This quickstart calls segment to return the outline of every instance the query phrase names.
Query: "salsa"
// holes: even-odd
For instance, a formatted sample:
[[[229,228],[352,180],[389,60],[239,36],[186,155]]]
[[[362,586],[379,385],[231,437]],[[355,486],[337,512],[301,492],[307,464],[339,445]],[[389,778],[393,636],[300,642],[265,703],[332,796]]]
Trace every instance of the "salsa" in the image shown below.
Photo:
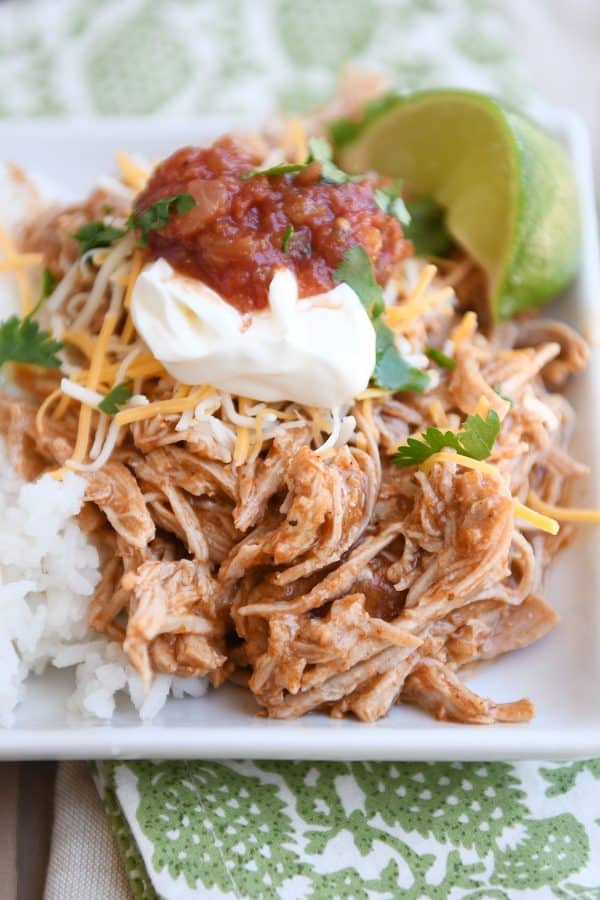
[[[159,165],[135,203],[138,214],[162,198],[189,192],[197,204],[183,216],[173,215],[166,226],[149,234],[149,252],[153,258],[165,257],[176,270],[204,281],[238,309],[245,312],[267,306],[269,284],[277,268],[290,267],[298,279],[300,297],[321,293],[334,287],[333,274],[346,251],[354,244],[362,244],[371,260],[377,279],[382,285],[389,276],[395,263],[408,254],[410,247],[397,220],[383,212],[373,199],[374,182],[369,178],[342,184],[331,184],[321,181],[321,165],[316,161],[296,174],[244,177],[259,161],[228,136],[205,148],[184,147]]]

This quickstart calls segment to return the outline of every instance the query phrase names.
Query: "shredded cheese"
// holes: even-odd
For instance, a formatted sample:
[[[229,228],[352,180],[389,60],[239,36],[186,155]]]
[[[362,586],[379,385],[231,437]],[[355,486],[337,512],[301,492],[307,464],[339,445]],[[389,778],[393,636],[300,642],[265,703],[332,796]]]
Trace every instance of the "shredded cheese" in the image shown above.
[[[62,396],[62,392],[59,386],[47,396],[41,404],[36,413],[35,420],[36,431],[41,435],[43,428],[43,420],[49,407],[53,404],[55,400]]]
[[[453,330],[451,334],[451,339],[455,346],[460,344],[467,340],[473,335],[477,328],[477,315],[472,311],[468,311],[463,317],[461,321]]]
[[[429,471],[436,463],[440,462],[453,463],[468,468],[481,471],[493,475],[498,475],[497,467],[489,463],[471,458],[451,451],[442,451],[433,454],[420,465],[420,469],[425,472]]]
[[[62,336],[63,343],[67,343],[74,346],[90,359],[92,357],[94,349],[94,341],[91,335],[86,332],[78,330],[67,330]]]
[[[472,415],[478,415],[485,420],[490,409],[490,404],[486,397],[482,395],[478,401],[472,412]]]
[[[87,387],[93,390],[97,387],[100,378],[109,338],[113,333],[118,321],[117,314],[106,315],[95,345],[90,364],[90,368],[87,374]],[[79,418],[76,442],[71,461],[75,463],[82,463],[87,452],[89,442],[92,419],[92,409],[84,405],[81,409]]]
[[[0,227],[0,250],[5,254],[5,260],[1,261],[6,265],[10,264],[11,269],[13,270],[20,296],[22,316],[26,316],[33,308],[33,304],[31,292],[31,287],[28,274],[22,267],[13,265],[21,256],[7,231]]]
[[[149,354],[143,354],[136,358],[134,362],[128,366],[127,371],[123,373],[134,379],[140,378],[163,377],[168,375],[163,366]],[[103,365],[100,376],[100,381],[109,384],[113,383],[115,377],[120,368],[120,363],[111,363]],[[87,376],[87,372],[83,372],[72,375],[72,379],[76,381],[84,381]]]
[[[401,305],[390,307],[386,312],[385,317],[385,321],[388,326],[394,330],[397,330],[411,321],[416,319],[432,308],[451,299],[454,293],[451,287],[443,287],[445,288],[421,296],[422,291],[417,298],[412,294],[405,303]]]
[[[59,420],[63,418],[68,408],[71,401],[71,398],[64,394],[57,405],[52,417],[55,420]]]
[[[482,461],[473,459],[450,451],[441,451],[431,456],[421,464],[420,469],[425,472],[429,471],[433,465],[439,462],[448,462],[460,465],[467,468],[495,475],[499,474],[496,466]],[[514,514],[539,529],[553,535],[557,534],[559,530],[559,523],[555,519],[534,510],[513,498]]]
[[[76,400],[82,404],[96,409],[104,398],[103,394],[99,392],[83,386],[67,378],[61,379],[61,389],[64,394]]]
[[[285,121],[285,128],[283,141],[284,146],[288,147],[294,163],[304,163],[308,155],[308,150],[306,136],[301,120],[298,116],[288,116]]]
[[[144,187],[150,174],[149,170],[138,163],[125,151],[118,151],[115,156],[117,165],[123,179],[127,185],[137,192],[141,191]]]
[[[367,400],[375,399],[391,395],[395,392],[393,391],[380,388],[368,388],[356,396],[356,400],[360,401]]]
[[[569,507],[559,507],[541,500],[533,491],[530,491],[527,500],[528,504],[536,511],[557,521],[589,523],[594,524],[600,524],[600,510]]]
[[[121,334],[121,339],[124,344],[129,344],[134,336],[135,334],[135,327],[130,313],[128,313],[126,321]]]
[[[514,500],[514,511],[516,516],[525,520],[535,527],[550,534],[555,535],[558,533],[560,527],[558,521],[555,519],[536,511],[521,503],[520,501]]]
[[[140,407],[123,409],[116,414],[115,420],[120,426],[129,424],[159,415],[166,415],[180,413],[188,409],[193,409],[206,395],[208,389],[203,387],[190,394],[186,397],[174,398],[152,402]]]
[[[0,260],[0,274],[7,272],[41,264],[43,260],[43,256],[40,254],[25,253],[21,254],[12,255],[3,260]]]
[[[132,294],[135,283],[141,272],[145,261],[145,255],[143,249],[139,248],[136,248],[133,255],[131,266],[128,277],[127,287],[124,300],[124,305],[127,310],[130,308]]]
[[[434,423],[435,427],[440,428],[448,429],[448,417],[439,399],[436,398],[429,404],[428,411]]]
[[[249,429],[239,425],[236,430],[236,438],[233,457],[234,466],[239,466],[246,462],[248,455],[250,443]]]

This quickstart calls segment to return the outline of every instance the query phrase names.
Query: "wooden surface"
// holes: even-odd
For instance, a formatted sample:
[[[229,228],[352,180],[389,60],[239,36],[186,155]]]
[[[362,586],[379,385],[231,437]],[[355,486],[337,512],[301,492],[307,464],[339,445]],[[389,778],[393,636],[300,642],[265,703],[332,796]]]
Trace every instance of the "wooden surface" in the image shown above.
[[[56,764],[48,762],[28,763],[1,763],[0,769],[0,900],[42,900],[48,859],[53,817],[54,787]]]

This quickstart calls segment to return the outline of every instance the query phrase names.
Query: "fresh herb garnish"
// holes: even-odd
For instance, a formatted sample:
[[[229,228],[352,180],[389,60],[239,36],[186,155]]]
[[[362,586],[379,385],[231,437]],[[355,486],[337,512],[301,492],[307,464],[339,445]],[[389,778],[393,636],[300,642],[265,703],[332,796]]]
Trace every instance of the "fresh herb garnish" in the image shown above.
[[[167,225],[174,210],[181,216],[188,212],[197,202],[190,193],[182,193],[163,198],[141,212],[133,212],[127,221],[124,229],[99,221],[91,222],[82,226],[73,236],[80,244],[80,256],[91,250],[110,246],[116,241],[125,236],[128,230],[139,229],[141,232],[139,246],[146,246],[149,233]]]
[[[376,361],[373,378],[376,385],[387,390],[406,391],[421,393],[426,389],[429,383],[429,377],[424,371],[409,364],[399,353],[396,347],[394,333],[384,322],[381,317],[373,322],[376,334]]]
[[[394,334],[382,319],[386,308],[382,290],[376,280],[370,259],[362,245],[354,245],[343,255],[343,260],[334,273],[334,280],[346,283],[355,291],[369,316],[376,334],[376,363],[372,378],[376,385],[387,390],[423,392],[429,383],[429,378],[425,372],[412,366],[400,356],[396,348]]]
[[[342,261],[334,272],[334,280],[347,283],[357,294],[372,321],[381,316],[385,311],[385,304],[381,287],[376,280],[370,259],[363,246],[359,244],[355,244],[344,253]]]
[[[338,185],[364,179],[363,175],[352,176],[337,167],[333,161],[333,150],[329,142],[324,138],[311,138],[308,143],[310,153],[306,164],[309,165],[313,162],[318,162],[321,166],[321,177],[324,182]]]
[[[383,212],[394,217],[405,226],[410,225],[411,217],[405,203],[400,194],[401,190],[401,181],[396,181],[392,186],[381,188],[377,188],[374,192],[374,200]]]
[[[0,325],[0,366],[7,362],[15,362],[35,365],[49,369],[59,368],[62,362],[55,354],[63,348],[62,343],[53,339],[49,332],[41,331],[38,323],[32,319],[31,314],[21,319],[15,315],[11,317]]]
[[[117,240],[121,238],[126,234],[126,230],[107,224],[101,221],[96,221],[87,223],[79,228],[79,229],[73,236],[80,244],[79,251],[80,257],[91,250],[110,246]]]
[[[240,174],[239,177],[242,180],[249,180],[257,176],[274,177],[281,176],[287,174],[293,174],[303,170],[307,167],[308,162],[302,163],[281,163],[265,169],[252,169]]]
[[[146,246],[149,234],[166,226],[169,222],[174,210],[178,215],[183,216],[196,205],[196,201],[190,193],[180,193],[159,200],[141,212],[134,212],[127,221],[128,228],[140,229],[141,233],[139,246]]]
[[[427,357],[441,367],[452,370],[455,369],[457,364],[455,359],[448,356],[438,349],[430,346],[425,347],[425,353]]]
[[[294,234],[294,229],[293,225],[288,225],[285,230],[283,234],[281,247],[282,247],[283,252],[288,253],[290,244],[292,238]]]
[[[116,385],[107,393],[102,401],[98,404],[98,408],[103,412],[109,415],[115,415],[124,404],[126,404],[132,395],[132,380],[129,379]]]
[[[465,421],[462,430],[456,433],[451,431],[444,432],[431,426],[423,434],[421,439],[408,438],[406,444],[399,446],[393,459],[394,463],[400,466],[420,465],[434,454],[446,448],[450,448],[463,455],[476,460],[483,460],[489,457],[500,430],[500,421],[496,412],[490,409],[485,420],[480,415],[469,415]]]
[[[52,294],[58,282],[58,280],[50,268],[45,267],[43,271],[39,297],[38,300],[38,309],[40,304]]]
[[[35,306],[28,315],[28,318],[32,318],[37,312],[46,299],[52,294],[58,282],[58,280],[51,270],[47,266],[43,271],[38,299]]]
[[[444,208],[431,198],[423,197],[408,202],[407,207],[410,218],[410,222],[406,226],[404,232],[406,238],[410,239],[413,243],[416,255],[421,256],[445,256],[454,244],[452,238],[446,226]]]

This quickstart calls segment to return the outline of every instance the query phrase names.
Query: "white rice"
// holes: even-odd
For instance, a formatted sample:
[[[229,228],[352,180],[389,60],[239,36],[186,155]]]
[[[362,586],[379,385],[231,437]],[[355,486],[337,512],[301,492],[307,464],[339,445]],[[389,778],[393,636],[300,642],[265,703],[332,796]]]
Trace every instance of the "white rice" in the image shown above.
[[[100,576],[97,551],[73,518],[81,509],[85,480],[69,472],[61,483],[46,475],[33,484],[23,484],[5,458],[4,447],[0,442],[0,725],[7,727],[14,723],[15,708],[25,695],[27,677],[32,673],[40,674],[48,665],[59,668],[74,667],[76,687],[66,709],[70,717],[109,720],[114,713],[117,694],[125,693],[143,720],[152,719],[163,706],[169,694],[201,696],[206,689],[206,679],[183,679],[162,675],[155,678],[149,692],[145,697],[140,677],[128,662],[119,644],[89,631],[87,625],[88,603]]]

